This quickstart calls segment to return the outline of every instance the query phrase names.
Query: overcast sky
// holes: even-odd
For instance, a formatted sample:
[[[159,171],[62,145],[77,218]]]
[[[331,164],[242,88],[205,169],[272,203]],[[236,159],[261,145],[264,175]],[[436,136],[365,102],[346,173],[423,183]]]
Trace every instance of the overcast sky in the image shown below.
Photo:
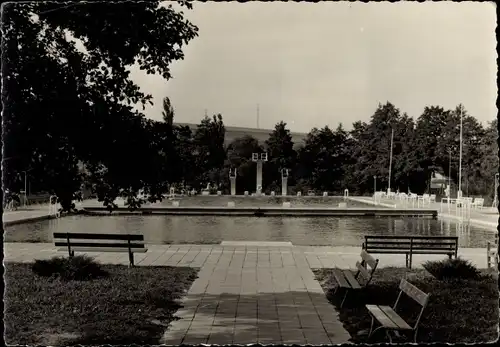
[[[402,111],[415,118],[419,116],[426,105],[439,105],[450,109],[462,102],[469,113],[484,123],[496,117],[496,16],[493,3],[453,2],[399,3],[341,3],[337,2],[309,3],[269,2],[194,3],[194,10],[184,10],[186,17],[199,28],[199,35],[184,49],[185,59],[172,65],[173,79],[166,81],[157,76],[147,76],[139,71],[133,70],[134,81],[155,98],[155,105],[145,110],[148,118],[161,119],[162,97],[169,96],[177,113],[175,121],[199,123],[207,108],[209,114],[222,113],[226,125],[256,127],[257,103],[260,110],[260,128],[271,128],[280,120],[286,121],[292,131],[308,132],[312,127],[335,126],[341,121],[348,130],[355,120],[368,121],[379,103],[392,102]]]

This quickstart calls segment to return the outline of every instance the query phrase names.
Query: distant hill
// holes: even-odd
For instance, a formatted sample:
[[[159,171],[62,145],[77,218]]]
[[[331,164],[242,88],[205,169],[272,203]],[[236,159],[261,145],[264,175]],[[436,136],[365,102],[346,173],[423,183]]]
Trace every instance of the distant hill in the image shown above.
[[[273,131],[268,129],[247,128],[243,127],[225,126],[226,130],[225,143],[227,145],[237,138],[243,137],[245,135],[249,135],[257,139],[260,143],[264,145],[265,141],[269,138],[269,134]],[[308,134],[304,133],[291,132],[292,138],[296,146],[303,144],[305,136]],[[192,130],[192,131],[196,130],[197,126],[196,124],[186,123],[175,123],[173,124],[184,126],[189,126]]]

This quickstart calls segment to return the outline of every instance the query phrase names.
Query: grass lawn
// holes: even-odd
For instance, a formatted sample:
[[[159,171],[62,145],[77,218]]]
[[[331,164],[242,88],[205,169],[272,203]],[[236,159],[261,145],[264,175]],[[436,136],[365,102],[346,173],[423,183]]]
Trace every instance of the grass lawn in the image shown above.
[[[393,306],[399,292],[399,281],[406,276],[407,280],[423,291],[430,294],[429,303],[423,313],[419,327],[417,342],[465,343],[494,341],[498,338],[499,306],[498,283],[497,275],[488,275],[484,272],[480,280],[467,280],[451,282],[440,281],[436,279],[424,269],[380,268],[375,271],[372,283],[359,293],[350,292],[344,305],[340,312],[340,319],[352,337],[352,341],[356,343],[367,342],[367,334],[370,328],[371,318],[364,304],[376,304]],[[334,297],[336,282],[330,269],[319,269],[314,271],[330,302],[338,308],[344,292],[340,289]],[[420,307],[404,294],[396,311],[413,327]],[[383,333],[372,335],[372,342],[382,342],[386,341]],[[413,342],[412,338],[405,340]]]
[[[134,344],[148,345],[158,344],[160,338],[179,307],[175,300],[180,298],[196,278],[197,269],[173,267],[131,267],[116,265],[102,265],[102,269],[109,272],[109,277],[85,281],[65,281],[36,276],[31,269],[31,264],[5,263],[5,336],[7,344],[71,345]]]

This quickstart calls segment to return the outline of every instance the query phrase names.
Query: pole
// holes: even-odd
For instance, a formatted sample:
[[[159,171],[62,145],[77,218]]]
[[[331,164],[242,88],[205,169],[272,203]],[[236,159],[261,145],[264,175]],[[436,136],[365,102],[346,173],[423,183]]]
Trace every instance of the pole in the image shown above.
[[[391,135],[391,140],[390,157],[389,174],[388,188],[388,192],[390,192],[391,182],[391,174],[392,164],[393,146],[393,139],[394,131],[392,128]]]
[[[24,171],[25,176],[24,189],[24,195],[25,197],[24,202],[24,206],[26,206],[27,200],[27,171]]]
[[[259,126],[259,104],[257,104],[257,129],[261,128]]]
[[[460,119],[460,152],[459,171],[459,177],[458,190],[461,198],[461,190],[462,172],[462,137],[463,133],[462,126],[463,128],[462,114],[462,110],[461,105],[459,105]]]
[[[450,192],[450,198],[451,196],[451,148],[449,151],[449,172],[448,183],[450,184],[448,184]]]
[[[376,192],[376,175],[373,176],[374,180],[374,196]]]

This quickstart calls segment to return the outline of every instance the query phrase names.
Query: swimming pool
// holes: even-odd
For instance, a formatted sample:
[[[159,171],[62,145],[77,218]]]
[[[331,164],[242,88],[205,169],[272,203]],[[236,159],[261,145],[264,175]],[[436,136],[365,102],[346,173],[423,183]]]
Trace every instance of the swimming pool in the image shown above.
[[[365,235],[400,235],[459,236],[459,247],[486,247],[486,242],[494,240],[495,231],[462,223],[419,217],[329,217],[318,218],[310,217],[266,217],[200,216],[139,215],[125,216],[88,216],[76,215],[53,220],[47,220],[31,223],[15,225],[7,227],[4,236],[5,242],[52,242],[52,233],[57,232],[114,233],[144,234],[146,243],[157,244],[217,244],[223,241],[289,241],[296,245],[351,246],[361,246]]]

